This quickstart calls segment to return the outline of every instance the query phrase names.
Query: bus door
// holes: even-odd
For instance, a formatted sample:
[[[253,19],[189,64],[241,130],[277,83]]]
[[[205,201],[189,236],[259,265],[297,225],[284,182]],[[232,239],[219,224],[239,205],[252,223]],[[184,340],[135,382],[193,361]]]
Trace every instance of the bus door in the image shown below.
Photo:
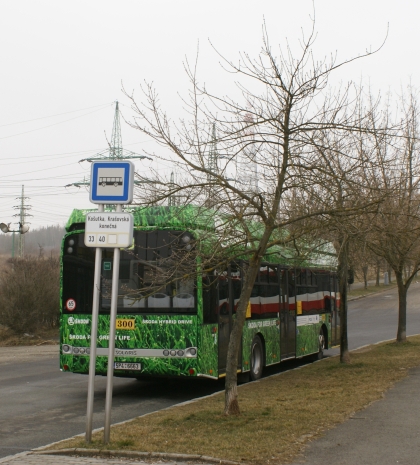
[[[281,299],[280,312],[280,340],[281,360],[296,356],[296,318],[295,285],[295,273],[293,269],[289,270],[281,269],[280,272]]]
[[[218,365],[219,375],[226,372],[226,363],[228,347],[232,323],[232,315],[229,294],[229,280],[227,274],[219,277],[218,282],[218,324]]]

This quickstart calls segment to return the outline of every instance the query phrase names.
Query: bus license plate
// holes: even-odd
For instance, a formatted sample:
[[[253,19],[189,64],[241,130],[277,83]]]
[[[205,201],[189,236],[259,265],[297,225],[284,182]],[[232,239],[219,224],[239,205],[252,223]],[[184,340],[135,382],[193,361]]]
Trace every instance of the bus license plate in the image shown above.
[[[114,369],[129,370],[140,371],[141,369],[141,364],[139,363],[118,362],[117,362],[115,362],[114,365]]]

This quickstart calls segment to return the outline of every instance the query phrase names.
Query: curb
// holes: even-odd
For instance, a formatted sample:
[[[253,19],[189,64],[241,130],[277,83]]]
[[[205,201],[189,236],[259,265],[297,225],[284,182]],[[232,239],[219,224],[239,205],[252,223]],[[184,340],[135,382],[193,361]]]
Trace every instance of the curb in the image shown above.
[[[107,450],[72,448],[68,449],[43,451],[32,451],[26,454],[31,455],[44,455],[75,456],[73,455],[88,457],[97,456],[105,458],[116,457],[126,458],[153,459],[168,459],[173,461],[194,462],[216,463],[222,465],[239,465],[239,462],[237,462],[201,455],[178,454],[174,453],[147,452],[133,451]],[[246,465],[242,461],[240,465]]]
[[[0,458],[0,463],[6,463],[10,461],[11,459],[20,458],[24,457],[32,453],[30,452],[32,451],[25,451],[17,454],[5,456],[5,457]]]

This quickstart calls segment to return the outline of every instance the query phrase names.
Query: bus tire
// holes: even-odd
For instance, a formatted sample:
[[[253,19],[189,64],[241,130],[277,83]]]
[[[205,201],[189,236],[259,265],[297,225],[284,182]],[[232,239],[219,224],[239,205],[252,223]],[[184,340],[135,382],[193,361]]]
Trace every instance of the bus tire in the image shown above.
[[[324,330],[321,326],[318,338],[319,344],[319,348],[318,353],[315,354],[313,358],[315,360],[320,360],[322,359],[324,355],[324,351],[326,347],[326,340]]]
[[[253,339],[251,344],[250,363],[250,377],[252,381],[260,379],[262,375],[264,364],[264,358],[263,345],[260,337],[257,334]]]

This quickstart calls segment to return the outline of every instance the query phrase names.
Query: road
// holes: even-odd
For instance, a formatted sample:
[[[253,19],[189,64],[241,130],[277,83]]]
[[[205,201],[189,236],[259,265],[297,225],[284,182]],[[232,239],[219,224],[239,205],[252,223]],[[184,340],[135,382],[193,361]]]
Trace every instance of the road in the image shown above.
[[[351,350],[361,346],[371,344],[377,342],[396,338],[398,319],[398,296],[396,288],[392,288],[389,292],[384,292],[374,295],[349,302],[348,328],[349,348]],[[420,334],[420,282],[414,282],[409,289],[407,307],[407,335],[411,335]],[[325,353],[329,355],[338,353],[338,348]]]
[[[59,372],[57,347],[52,346],[48,348],[39,348],[38,354],[34,348],[24,348],[28,353],[23,357],[15,354],[23,349],[0,348],[0,457],[14,454],[67,438],[85,432],[86,410],[87,376]],[[184,401],[212,393],[221,388],[220,384],[205,380],[189,380],[183,383],[182,380],[141,382],[129,379],[114,378],[114,390],[112,416],[112,422],[116,423]],[[395,337],[397,325],[397,297],[396,288],[386,292],[349,303],[349,344],[351,349]],[[414,283],[409,293],[407,335],[420,333],[420,283]],[[106,386],[106,378],[96,376],[95,387],[94,427],[98,428],[104,426],[104,410]],[[338,349],[327,351],[327,355],[334,355]]]
[[[0,348],[0,458],[14,454],[67,438],[85,431],[86,414],[87,376],[60,372],[58,360],[58,346],[49,346],[37,355],[22,362],[12,362],[1,354],[12,352],[6,348]],[[209,394],[220,388],[220,384],[203,379],[191,380],[187,383],[179,380],[142,382],[131,379],[114,378],[112,424],[151,412],[194,398]],[[95,380],[95,396],[93,428],[104,427],[104,412],[106,388],[106,377],[97,376]]]

